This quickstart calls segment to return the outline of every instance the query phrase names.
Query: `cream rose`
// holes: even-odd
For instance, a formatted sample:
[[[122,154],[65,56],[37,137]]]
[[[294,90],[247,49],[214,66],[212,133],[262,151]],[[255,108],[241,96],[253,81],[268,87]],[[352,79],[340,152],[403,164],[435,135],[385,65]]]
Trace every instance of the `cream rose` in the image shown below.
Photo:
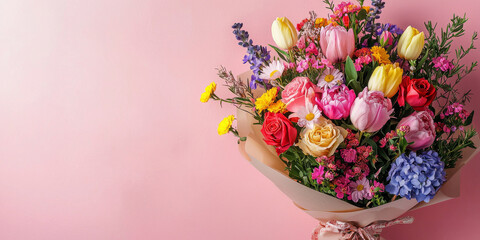
[[[301,139],[297,145],[302,149],[305,154],[311,155],[315,157],[324,156],[332,156],[339,145],[339,144],[343,142],[348,132],[343,128],[335,125],[330,121],[322,117],[318,124],[314,125],[314,127],[310,129],[304,129],[301,134]]]

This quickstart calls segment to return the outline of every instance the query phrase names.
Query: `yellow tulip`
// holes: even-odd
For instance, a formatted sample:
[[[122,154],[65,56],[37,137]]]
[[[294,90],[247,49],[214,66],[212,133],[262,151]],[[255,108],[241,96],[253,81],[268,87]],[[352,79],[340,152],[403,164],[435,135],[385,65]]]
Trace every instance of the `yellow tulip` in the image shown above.
[[[424,46],[425,38],[423,32],[420,32],[416,29],[410,26],[409,26],[404,32],[400,38],[397,47],[397,52],[400,57],[406,60],[413,60],[418,58],[421,53]]]
[[[368,85],[368,89],[371,91],[380,91],[384,93],[385,97],[391,98],[396,94],[402,81],[402,77],[403,71],[398,65],[398,63],[394,64],[396,65],[390,64],[382,65],[377,67],[372,74],[369,80]]]
[[[294,26],[286,17],[281,17],[283,18],[278,18],[273,22],[272,27],[271,29],[273,38],[277,46],[282,49],[288,50],[292,48],[296,45],[298,38],[297,32],[295,27]]]

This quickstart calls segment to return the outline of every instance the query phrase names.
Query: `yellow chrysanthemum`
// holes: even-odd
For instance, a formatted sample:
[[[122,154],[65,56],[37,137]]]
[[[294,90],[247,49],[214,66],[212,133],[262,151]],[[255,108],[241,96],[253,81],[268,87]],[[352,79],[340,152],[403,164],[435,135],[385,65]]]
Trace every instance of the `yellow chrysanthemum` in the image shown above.
[[[320,28],[320,27],[324,27],[328,25],[328,20],[325,18],[317,18],[315,22],[315,27]]]
[[[335,21],[331,19],[329,21],[328,19],[327,25],[338,26],[338,23]]]
[[[278,100],[278,101],[270,105],[267,110],[270,112],[275,113],[284,113],[286,110],[286,105],[280,100]]]
[[[257,111],[261,112],[266,109],[272,104],[274,103],[277,95],[277,88],[273,87],[275,88],[272,88],[266,92],[260,97],[255,100],[255,106]]]
[[[219,135],[223,135],[229,132],[232,125],[233,120],[235,119],[233,115],[229,115],[229,116],[225,118],[219,123],[217,131]]]
[[[209,98],[210,100],[211,94],[207,92],[203,92],[201,95],[200,100],[203,104],[204,103],[208,102]]]
[[[362,8],[366,10],[367,14],[370,10],[370,6],[363,6]]]
[[[215,92],[216,88],[216,84],[217,83],[213,82],[211,83],[205,88],[205,92],[209,92],[211,94]]]
[[[391,62],[389,58],[389,54],[387,54],[386,50],[382,47],[375,46],[371,48],[372,54],[372,55],[376,61],[377,61],[381,64],[391,64]]]
[[[216,88],[216,84],[215,82],[211,82],[205,89],[205,92],[201,94],[200,101],[203,103],[208,102],[208,101],[213,93],[215,92]]]

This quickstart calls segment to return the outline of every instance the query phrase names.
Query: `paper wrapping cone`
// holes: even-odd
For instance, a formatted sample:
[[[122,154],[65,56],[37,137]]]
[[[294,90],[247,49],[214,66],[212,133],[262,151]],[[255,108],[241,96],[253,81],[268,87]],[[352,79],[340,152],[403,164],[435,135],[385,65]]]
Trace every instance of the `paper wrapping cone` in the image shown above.
[[[410,200],[403,198],[377,207],[366,209],[360,208],[349,203],[305,186],[288,177],[288,173],[285,170],[285,164],[280,160],[273,147],[266,144],[260,131],[261,126],[257,125],[252,125],[255,121],[251,115],[239,110],[237,113],[237,126],[240,137],[246,136],[247,140],[239,145],[239,149],[243,156],[256,168],[271,181],[286,195],[293,201],[295,205],[314,218],[325,221],[332,220],[354,222],[359,226],[366,226],[374,222],[382,220],[392,220],[402,215],[410,210],[427,206],[451,199],[459,196],[460,182],[460,169],[477,153],[477,149],[465,149],[463,153],[463,159],[458,160],[456,167],[452,169],[447,169],[447,179],[435,196],[429,203],[419,203],[414,199]],[[324,236],[323,239],[338,239],[339,234],[331,234],[331,236]],[[480,143],[480,140],[477,135],[473,140],[476,146]],[[250,74],[246,73],[240,76],[244,78]]]
[[[285,170],[285,164],[280,160],[273,147],[266,145],[261,134],[259,125],[253,125],[255,120],[248,114],[242,111],[237,111],[237,126],[240,136],[247,136],[247,141],[239,145],[240,151],[251,163],[255,167],[268,178],[300,208],[316,219],[327,220],[333,219],[343,221],[354,221],[363,226],[375,221],[382,220],[391,220],[398,217],[407,211],[413,208],[418,208],[430,205],[454,198],[459,196],[459,181],[460,169],[479,151],[475,149],[465,149],[463,159],[458,160],[456,168],[451,169],[447,169],[447,179],[435,196],[429,203],[417,203],[415,199],[409,200],[403,198],[396,201],[373,208],[363,209],[329,195],[317,191],[303,185],[288,177],[288,173]],[[476,145],[480,142],[478,136],[473,139]]]

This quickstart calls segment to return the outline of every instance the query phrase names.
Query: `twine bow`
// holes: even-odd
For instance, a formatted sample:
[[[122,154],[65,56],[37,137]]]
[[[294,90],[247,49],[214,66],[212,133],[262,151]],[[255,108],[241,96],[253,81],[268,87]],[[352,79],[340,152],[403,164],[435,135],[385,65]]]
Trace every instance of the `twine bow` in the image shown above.
[[[314,231],[312,235],[312,240],[319,240],[322,234],[329,232],[333,233],[337,233],[341,234],[340,240],[377,240],[380,238],[380,234],[383,228],[389,227],[393,225],[400,224],[411,224],[415,218],[411,217],[405,217],[403,218],[399,218],[389,221],[383,221],[375,222],[365,227],[359,227],[354,224],[355,223],[332,220],[326,222],[320,221],[318,227]]]

